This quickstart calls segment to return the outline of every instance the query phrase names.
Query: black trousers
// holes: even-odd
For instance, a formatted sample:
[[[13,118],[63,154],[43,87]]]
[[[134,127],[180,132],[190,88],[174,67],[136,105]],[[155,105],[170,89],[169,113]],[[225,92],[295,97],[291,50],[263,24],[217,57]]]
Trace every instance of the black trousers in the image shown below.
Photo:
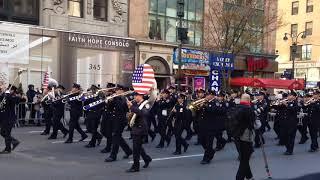
[[[309,147],[313,150],[317,150],[319,147],[317,137],[318,139],[318,127],[315,125],[311,123],[308,125],[309,129],[311,138],[311,147]]]
[[[302,123],[303,124],[298,126],[298,130],[301,135],[301,140],[304,140],[308,138],[307,133],[308,133],[307,129],[308,127],[307,118],[303,118]]]
[[[102,135],[98,132],[98,129],[100,121],[101,114],[100,114],[97,112],[88,112],[86,119],[87,119],[88,127],[89,132],[92,134],[92,137],[89,143],[90,145],[94,145],[95,146],[98,139],[102,139]]]
[[[132,154],[132,150],[131,149],[122,136],[123,131],[125,127],[125,123],[124,125],[120,125],[119,129],[115,130],[112,136],[112,148],[110,156],[111,158],[116,159],[117,157],[118,151],[120,146],[124,152],[128,155]]]
[[[11,151],[11,146],[14,142],[15,143],[19,141],[15,139],[15,138],[11,136],[12,126],[13,128],[13,123],[7,122],[2,122],[1,127],[0,133],[1,135],[5,140],[5,150],[7,151]]]
[[[158,116],[158,127],[159,133],[161,137],[160,141],[160,145],[164,145],[164,143],[167,137],[166,138],[167,122],[167,117],[165,116]]]
[[[201,133],[198,135],[200,139],[200,142],[205,152],[204,151],[203,161],[211,161],[213,159],[215,152],[215,150],[213,148],[213,143],[215,135],[213,134],[208,134],[206,133],[204,134]]]
[[[111,150],[112,142],[112,116],[107,114],[108,113],[104,112],[102,118],[100,129],[101,134],[107,139],[106,143],[106,147],[104,148],[107,150]]]
[[[45,116],[44,114],[45,128],[44,132],[48,134],[49,134],[52,126],[52,114],[46,114]]]
[[[185,148],[188,144],[184,138],[182,138],[183,129],[180,125],[180,127],[176,127],[175,126],[174,131],[176,142],[176,151],[174,152],[178,152],[181,153],[181,146],[183,145]]]
[[[239,153],[240,161],[239,167],[238,170],[236,177],[236,180],[245,180],[245,178],[249,179],[253,177],[251,170],[249,160],[250,162],[250,158],[253,152],[253,146],[251,142],[247,142],[239,140],[235,142]]]
[[[280,138],[280,124],[279,120],[275,119],[273,128],[278,138]]]
[[[53,131],[51,135],[53,137],[57,137],[58,131],[59,129],[63,134],[67,134],[68,132],[68,131],[63,125],[61,122],[61,118],[62,119],[64,114],[62,113],[54,113],[53,118]]]
[[[265,142],[263,137],[264,129],[266,128],[261,126],[259,129],[255,129],[255,134],[254,141],[256,146],[260,146],[263,142],[264,145]]]
[[[72,114],[70,114],[69,131],[69,139],[73,140],[74,130],[76,129],[82,137],[85,137],[86,135],[85,133],[80,126],[79,121],[80,116],[81,118],[81,111],[80,113],[78,112],[69,112]]]
[[[142,148],[143,139],[144,135],[132,135],[133,143],[133,162],[134,160],[133,167],[136,168],[140,168],[140,155],[144,161],[147,162],[151,160],[151,157],[148,155],[146,153],[143,147]]]
[[[284,138],[282,138],[284,142],[286,147],[286,151],[290,153],[294,153],[293,152],[295,141],[296,134],[297,130],[297,127],[286,127],[288,128],[283,128],[281,132],[283,137]]]

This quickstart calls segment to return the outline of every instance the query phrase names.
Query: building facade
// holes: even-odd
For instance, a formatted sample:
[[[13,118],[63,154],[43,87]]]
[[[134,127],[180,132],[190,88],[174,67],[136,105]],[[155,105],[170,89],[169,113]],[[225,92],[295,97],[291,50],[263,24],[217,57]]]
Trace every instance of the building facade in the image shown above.
[[[307,83],[307,87],[315,87],[320,80],[320,47],[318,42],[320,37],[319,28],[320,23],[318,20],[320,16],[320,6],[319,1],[307,0],[293,0],[289,2],[285,0],[279,0],[278,11],[283,14],[283,17],[285,25],[277,31],[276,40],[276,49],[279,55],[277,59],[279,63],[279,72],[282,73],[287,70],[291,70],[293,66],[292,67],[292,63],[293,57],[295,60],[295,73],[294,77],[301,79],[306,79]],[[296,52],[292,52],[292,46],[298,34],[297,41],[297,47]],[[285,33],[289,33],[287,34],[288,40],[284,40]],[[302,39],[303,32],[305,32],[306,37]]]
[[[185,0],[184,15],[182,26],[188,29],[188,43],[183,45],[182,56],[182,78],[177,76],[178,65],[177,54],[178,43],[177,36],[177,28],[179,24],[177,17],[177,0],[131,0],[129,4],[129,37],[135,38],[137,42],[136,53],[136,62],[140,63],[150,63],[156,70],[156,77],[160,88],[164,88],[170,84],[175,85],[178,78],[183,81],[182,86],[193,89],[204,88],[208,88],[210,71],[209,60],[210,52],[214,52],[216,49],[207,49],[204,40],[206,33],[212,33],[204,30],[208,20],[206,15],[210,4],[210,0]],[[270,33],[261,43],[260,50],[252,53],[240,53],[235,59],[235,70],[232,76],[246,76],[265,77],[274,78],[274,72],[278,72],[275,51],[275,33]],[[258,61],[267,61],[264,67],[254,68],[254,72],[247,72],[251,63],[247,63],[252,59]],[[268,14],[271,10],[262,8],[262,13]],[[276,10],[276,4],[272,4],[272,8]],[[237,5],[234,1],[228,4]]]
[[[55,79],[66,87],[70,87],[73,82],[80,83],[85,89],[92,84],[98,84],[102,86],[109,82],[127,84],[135,65],[135,40],[128,38],[128,0],[42,0],[0,0],[0,20],[2,20],[0,31],[1,40],[0,55],[1,59],[0,64],[1,69],[7,69],[3,76],[7,83],[11,83],[20,68],[25,70],[20,76],[19,81],[25,90],[29,83],[34,85],[40,89],[45,72],[49,72],[51,77]]]

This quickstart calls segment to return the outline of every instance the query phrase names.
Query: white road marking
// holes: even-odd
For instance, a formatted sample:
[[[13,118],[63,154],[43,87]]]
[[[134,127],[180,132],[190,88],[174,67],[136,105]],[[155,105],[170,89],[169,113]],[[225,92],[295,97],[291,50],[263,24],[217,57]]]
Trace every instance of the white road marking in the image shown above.
[[[154,161],[162,161],[166,160],[179,159],[187,158],[196,157],[200,157],[204,155],[205,154],[193,154],[195,155],[180,156],[167,157],[163,158],[156,158],[151,160]],[[134,162],[132,161],[128,162],[128,163],[132,164]],[[143,160],[140,160],[140,162],[143,162]]]
[[[44,131],[30,131],[27,133],[33,134],[38,133],[42,133]]]

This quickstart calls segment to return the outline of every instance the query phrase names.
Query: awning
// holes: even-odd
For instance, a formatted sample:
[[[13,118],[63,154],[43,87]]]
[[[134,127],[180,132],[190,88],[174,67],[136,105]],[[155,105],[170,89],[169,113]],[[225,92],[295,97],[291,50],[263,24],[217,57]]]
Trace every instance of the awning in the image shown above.
[[[292,90],[293,89],[300,90],[305,88],[305,84],[304,80],[289,80],[273,79],[253,78],[244,78],[240,77],[242,78],[235,78],[231,79],[230,85],[233,86],[246,86],[250,87],[269,88],[284,89],[288,89]]]

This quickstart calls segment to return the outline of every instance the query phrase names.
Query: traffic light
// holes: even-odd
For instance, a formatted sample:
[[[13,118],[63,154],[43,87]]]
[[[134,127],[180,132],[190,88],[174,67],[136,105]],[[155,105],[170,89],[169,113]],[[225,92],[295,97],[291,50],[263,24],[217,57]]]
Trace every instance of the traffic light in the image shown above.
[[[181,40],[181,41],[183,44],[187,44],[189,40],[188,33],[188,28],[178,28],[178,39]]]

